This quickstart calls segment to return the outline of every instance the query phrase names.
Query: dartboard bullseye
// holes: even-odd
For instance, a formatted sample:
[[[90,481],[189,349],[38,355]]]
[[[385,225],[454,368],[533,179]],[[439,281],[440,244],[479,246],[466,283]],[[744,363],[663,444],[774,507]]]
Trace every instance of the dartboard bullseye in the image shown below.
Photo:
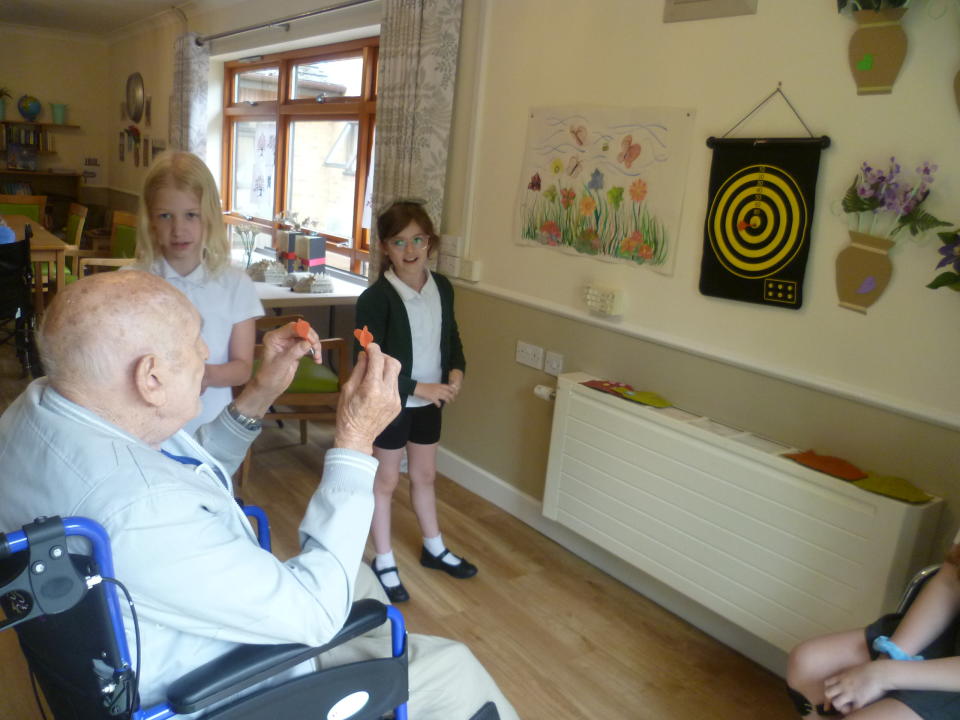
[[[706,225],[708,239],[716,258],[727,271],[741,278],[758,279],[769,277],[779,272],[792,262],[803,247],[809,220],[809,211],[801,189],[791,174],[772,164],[754,164],[743,167],[726,178],[715,194],[708,213]]]

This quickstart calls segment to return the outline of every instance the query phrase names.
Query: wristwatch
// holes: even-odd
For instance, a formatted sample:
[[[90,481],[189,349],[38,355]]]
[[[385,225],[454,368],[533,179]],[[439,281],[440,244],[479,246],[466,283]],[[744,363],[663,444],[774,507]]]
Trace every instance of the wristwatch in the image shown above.
[[[262,425],[262,419],[253,417],[247,416],[239,412],[235,402],[231,402],[227,407],[227,411],[230,416],[242,426],[249,431],[255,431],[260,429]]]

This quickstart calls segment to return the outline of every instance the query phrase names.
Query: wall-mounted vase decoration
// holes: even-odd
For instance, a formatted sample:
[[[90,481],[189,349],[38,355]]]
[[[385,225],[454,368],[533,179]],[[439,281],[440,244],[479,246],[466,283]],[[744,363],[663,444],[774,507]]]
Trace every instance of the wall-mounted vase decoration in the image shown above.
[[[62,103],[50,103],[52,120],[53,124],[65,124],[66,120],[66,115],[67,105]]]
[[[853,16],[858,25],[849,42],[849,62],[859,95],[890,93],[906,55],[907,37],[899,21],[906,11],[904,7],[879,10],[862,10],[854,12]]]
[[[850,244],[839,253],[836,259],[836,281],[839,305],[843,307],[863,313],[877,300],[887,287],[892,273],[892,264],[888,254],[889,249],[893,247],[894,242],[888,239],[850,230]]]

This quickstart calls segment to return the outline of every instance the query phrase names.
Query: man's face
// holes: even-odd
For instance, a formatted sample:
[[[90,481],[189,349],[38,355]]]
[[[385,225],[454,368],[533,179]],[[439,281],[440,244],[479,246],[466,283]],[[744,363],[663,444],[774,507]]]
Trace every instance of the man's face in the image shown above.
[[[170,383],[166,414],[172,422],[176,421],[178,430],[199,413],[201,408],[200,401],[201,385],[204,374],[206,361],[209,355],[207,346],[201,335],[201,320],[197,311],[189,302],[185,301],[189,313],[187,322],[179,327],[171,341],[171,352],[168,358],[170,365]]]

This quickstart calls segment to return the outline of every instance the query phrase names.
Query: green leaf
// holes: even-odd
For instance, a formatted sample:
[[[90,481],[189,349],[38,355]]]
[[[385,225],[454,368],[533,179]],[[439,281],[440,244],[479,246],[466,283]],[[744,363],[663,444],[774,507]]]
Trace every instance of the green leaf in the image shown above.
[[[854,213],[870,211],[878,207],[882,204],[880,199],[875,197],[871,198],[862,198],[857,192],[859,176],[857,176],[851,185],[847,190],[842,201],[842,209],[848,213]]]
[[[950,227],[950,223],[942,221],[919,207],[915,207],[913,211],[907,215],[903,216],[898,223],[898,229],[902,227],[907,227],[912,235],[917,235],[937,227]]]
[[[927,288],[936,289],[943,287],[950,287],[953,289],[960,289],[960,275],[951,271],[946,271],[937,276],[933,281],[926,286]]]
[[[941,232],[937,233],[938,236],[943,244],[951,244],[957,240],[958,230],[951,230],[949,231]]]

